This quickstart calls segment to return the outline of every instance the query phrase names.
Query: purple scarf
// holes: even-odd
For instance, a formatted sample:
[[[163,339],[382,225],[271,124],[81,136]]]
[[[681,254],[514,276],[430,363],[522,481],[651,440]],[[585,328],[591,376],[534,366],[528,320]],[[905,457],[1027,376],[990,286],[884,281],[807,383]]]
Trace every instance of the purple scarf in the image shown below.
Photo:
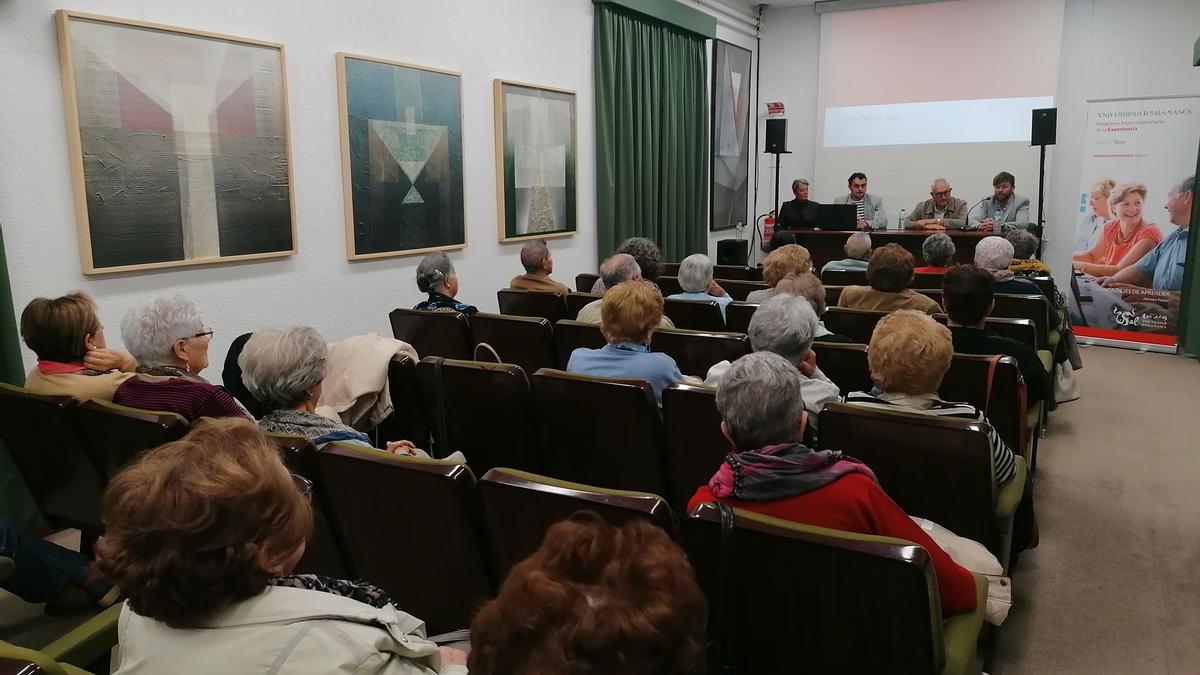
[[[858,460],[835,451],[815,451],[799,443],[788,443],[767,446],[760,449],[728,454],[720,467],[708,483],[709,487],[718,500],[731,498],[758,501],[765,501],[795,496],[821,488],[848,474],[861,473],[878,482],[871,469]]]

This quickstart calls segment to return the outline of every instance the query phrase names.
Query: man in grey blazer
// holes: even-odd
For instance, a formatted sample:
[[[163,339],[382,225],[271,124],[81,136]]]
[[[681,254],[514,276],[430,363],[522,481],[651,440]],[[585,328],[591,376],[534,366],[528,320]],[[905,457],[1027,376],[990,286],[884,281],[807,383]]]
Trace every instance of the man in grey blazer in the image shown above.
[[[849,194],[840,196],[833,200],[833,204],[848,204],[855,205],[858,209],[857,219],[858,229],[862,230],[873,229],[886,229],[888,222],[888,218],[880,197],[867,193],[867,178],[863,172],[854,172],[848,179]]]
[[[993,178],[994,195],[985,199],[977,206],[972,208],[968,221],[970,229],[992,230],[998,227],[1002,233],[1018,229],[1025,229],[1029,223],[1030,200],[1014,192],[1015,178],[1010,172],[1002,171]]]

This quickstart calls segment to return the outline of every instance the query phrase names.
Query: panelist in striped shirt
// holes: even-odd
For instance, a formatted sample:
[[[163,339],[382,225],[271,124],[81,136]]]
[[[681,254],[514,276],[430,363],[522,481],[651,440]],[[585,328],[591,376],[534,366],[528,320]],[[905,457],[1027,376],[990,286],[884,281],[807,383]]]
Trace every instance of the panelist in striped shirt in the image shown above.
[[[849,194],[838,196],[833,200],[833,204],[851,204],[856,206],[858,230],[886,229],[888,224],[888,217],[880,197],[867,193],[868,184],[866,175],[860,171],[851,174],[848,180]]]

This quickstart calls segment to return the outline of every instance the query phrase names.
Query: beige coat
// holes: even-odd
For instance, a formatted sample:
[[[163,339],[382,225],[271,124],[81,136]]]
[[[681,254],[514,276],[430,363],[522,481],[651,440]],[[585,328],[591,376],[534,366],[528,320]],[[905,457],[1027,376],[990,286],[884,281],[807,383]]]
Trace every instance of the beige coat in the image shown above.
[[[123,382],[135,374],[115,371],[98,375],[91,375],[71,373],[59,374],[43,374],[35,367],[28,375],[24,387],[38,394],[72,396],[80,401],[92,399],[111,401],[116,390]]]
[[[542,292],[549,292],[570,293],[570,288],[559,282],[555,281],[545,274],[527,273],[515,277],[510,281],[509,288],[519,290]]]
[[[466,666],[443,666],[436,644],[426,640],[423,622],[390,606],[380,609],[331,593],[286,587],[270,587],[265,592],[224,611],[209,620],[202,629],[175,629],[137,614],[126,605],[120,614],[118,667],[113,675],[212,675],[218,673],[276,675],[322,675],[333,674],[376,675],[466,675]]]
[[[415,362],[419,360],[417,353],[408,343],[372,333],[354,336],[330,345],[327,363],[328,369],[322,388],[317,412],[359,430],[373,429],[393,412],[393,404],[388,387],[387,372],[389,362],[394,358],[407,356]]]

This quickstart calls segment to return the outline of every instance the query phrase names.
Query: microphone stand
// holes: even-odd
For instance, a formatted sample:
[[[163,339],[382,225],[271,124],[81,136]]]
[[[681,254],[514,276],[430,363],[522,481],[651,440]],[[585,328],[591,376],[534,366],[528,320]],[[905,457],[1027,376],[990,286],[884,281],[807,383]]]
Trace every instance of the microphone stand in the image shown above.
[[[985,197],[978,201],[964,213],[964,218],[966,221],[963,228],[964,230],[975,231],[980,228],[977,226],[971,227],[969,221],[969,213],[989,198]]]

